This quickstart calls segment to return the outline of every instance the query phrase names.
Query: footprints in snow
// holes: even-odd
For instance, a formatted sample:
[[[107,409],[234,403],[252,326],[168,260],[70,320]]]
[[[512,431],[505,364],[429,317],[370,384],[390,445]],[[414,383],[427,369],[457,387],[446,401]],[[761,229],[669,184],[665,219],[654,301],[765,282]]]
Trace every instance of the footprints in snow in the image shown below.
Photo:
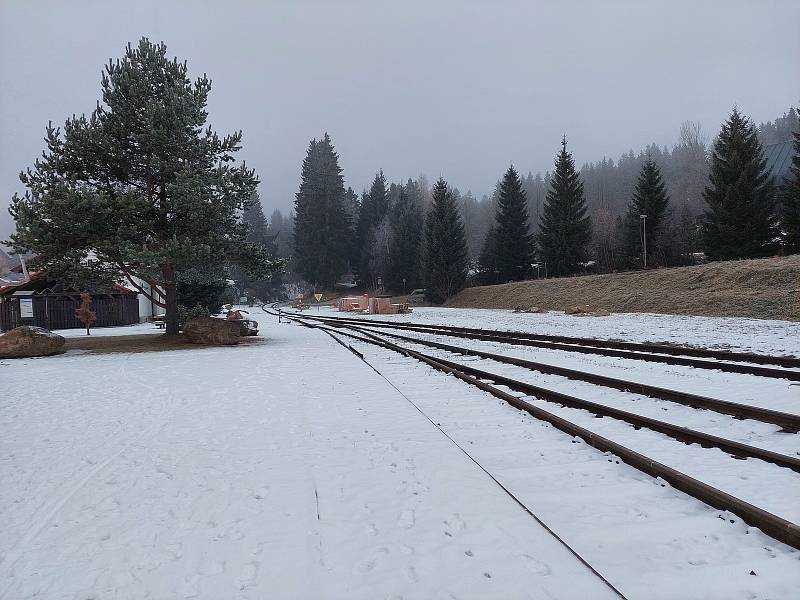
[[[527,569],[535,575],[546,576],[551,575],[552,570],[548,564],[528,554],[520,555]]]
[[[415,516],[415,509],[407,509],[402,511],[398,518],[398,524],[405,529],[410,529],[414,526],[416,521]]]

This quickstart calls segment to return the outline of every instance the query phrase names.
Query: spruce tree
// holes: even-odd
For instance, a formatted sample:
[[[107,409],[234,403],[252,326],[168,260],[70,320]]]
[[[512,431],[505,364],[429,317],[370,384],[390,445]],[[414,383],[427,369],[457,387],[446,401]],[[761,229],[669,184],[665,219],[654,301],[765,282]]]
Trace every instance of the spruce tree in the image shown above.
[[[265,276],[280,267],[261,246],[246,241],[246,229],[240,218],[259,182],[255,172],[233,162],[241,146],[241,131],[221,138],[206,125],[206,105],[212,82],[204,76],[191,82],[186,63],[168,59],[166,46],[143,38],[135,48],[128,44],[123,59],[107,63],[101,80],[102,99],[89,118],[84,116],[68,118],[62,131],[48,124],[46,136],[47,152],[19,178],[29,188],[24,197],[14,196],[11,209],[17,228],[10,241],[17,252],[33,251],[37,256],[34,266],[58,278],[73,280],[82,277],[85,271],[112,281],[124,276],[141,293],[166,310],[166,333],[178,333],[178,281],[182,271],[193,270],[214,280],[225,267],[237,263],[255,276]],[[163,297],[142,288],[139,279],[164,292]]]
[[[312,140],[302,167],[300,187],[295,200],[294,255],[294,268],[307,282],[326,289],[333,289],[338,279],[347,269],[347,249],[351,234],[351,225],[345,205],[345,192],[341,167],[329,136],[326,132],[322,140]]]
[[[487,231],[484,240],[478,262],[480,275],[480,284],[487,285],[495,284],[499,282],[498,273],[497,248],[497,230],[493,223]]]
[[[255,192],[251,205],[247,207],[242,216],[242,220],[248,227],[247,240],[260,245],[274,256],[279,256],[276,240],[280,231],[273,231],[264,216],[263,209],[259,196]],[[256,278],[250,277],[244,272],[236,269],[234,279],[245,289],[249,289],[260,299],[265,301],[280,297],[283,280],[281,272],[277,272],[266,278]]]
[[[658,165],[648,156],[640,171],[634,193],[625,216],[625,225],[624,244],[626,256],[630,259],[638,259],[640,265],[644,240],[647,246],[648,265],[652,264],[649,256],[664,255],[664,231],[669,213],[669,197]],[[645,215],[645,233],[646,237],[643,241],[641,215]]]
[[[529,219],[526,194],[518,175],[514,168],[510,166],[499,186],[499,192],[497,200],[495,257],[499,281],[504,282],[522,280],[529,276],[533,259],[532,237],[529,232]]]
[[[416,201],[406,190],[404,186],[400,186],[398,197],[391,210],[391,226],[392,234],[390,248],[390,269],[387,282],[390,289],[406,292],[420,286],[420,251],[423,229],[423,216],[421,203]]]
[[[566,149],[566,137],[562,141],[562,148],[555,161],[555,171],[550,180],[550,188],[547,193],[540,223],[540,231],[538,239],[540,257],[546,264],[546,270],[549,275],[560,276],[574,274],[580,270],[580,263],[586,261],[587,247],[591,240],[592,232],[591,220],[588,216],[583,187],[575,168],[573,157]]]
[[[248,205],[243,212],[242,216],[242,220],[246,225],[248,230],[247,237],[251,241],[266,245],[270,243],[270,238],[267,220],[263,212],[263,207],[258,193],[254,192]]]
[[[800,122],[797,130],[793,134],[793,147],[794,153],[790,170],[790,178],[782,192],[782,219],[781,224],[784,235],[784,249],[787,254],[795,254],[800,253]]]
[[[354,264],[356,268],[358,281],[362,287],[375,286],[377,277],[381,273],[373,273],[370,266],[373,255],[373,247],[376,229],[380,227],[387,214],[389,206],[389,194],[385,177],[382,170],[375,176],[368,193],[363,193],[356,229],[356,250],[354,256]]]
[[[426,298],[433,303],[441,303],[464,287],[467,275],[467,258],[468,254],[464,227],[455,201],[444,180],[440,178],[435,185],[432,192],[432,202],[426,217],[423,250],[423,258],[426,292]]]
[[[775,225],[775,192],[773,182],[767,171],[762,149],[755,126],[735,108],[724,125],[713,147],[709,184],[702,193],[707,206],[703,231],[703,245],[708,260],[725,260],[768,256],[776,250],[774,241],[777,233]]]

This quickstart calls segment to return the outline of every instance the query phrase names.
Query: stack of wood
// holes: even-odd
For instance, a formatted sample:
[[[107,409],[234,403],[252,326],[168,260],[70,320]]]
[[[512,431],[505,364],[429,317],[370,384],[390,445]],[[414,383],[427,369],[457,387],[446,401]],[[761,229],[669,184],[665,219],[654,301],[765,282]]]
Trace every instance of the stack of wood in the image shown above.
[[[587,304],[583,304],[567,308],[564,312],[569,315],[588,316],[609,316],[610,312],[601,308],[593,308]]]

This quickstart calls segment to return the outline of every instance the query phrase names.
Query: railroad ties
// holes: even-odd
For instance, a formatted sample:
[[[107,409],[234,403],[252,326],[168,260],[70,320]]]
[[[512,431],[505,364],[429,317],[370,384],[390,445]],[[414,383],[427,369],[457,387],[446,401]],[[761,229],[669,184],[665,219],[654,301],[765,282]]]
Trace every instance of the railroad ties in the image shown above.
[[[292,320],[339,337],[338,342],[363,357],[346,339],[381,347],[418,360],[439,371],[452,375],[573,436],[579,437],[599,450],[613,453],[626,463],[718,509],[731,512],[775,539],[800,550],[800,526],[688,475],[534,404],[506,390],[625,422],[635,427],[658,432],[684,443],[716,448],[736,458],[755,458],[800,473],[800,459],[605,405],[463,364],[413,349],[409,345],[480,358],[666,401],[728,415],[738,419],[750,419],[779,426],[784,431],[795,435],[800,429],[800,415],[625,380],[400,334],[385,330],[392,329],[416,333],[497,342],[512,345],[530,345],[549,349],[616,357],[800,381],[800,359],[657,344],[649,344],[483,330],[436,325],[420,325],[361,319],[317,317],[291,315]]]

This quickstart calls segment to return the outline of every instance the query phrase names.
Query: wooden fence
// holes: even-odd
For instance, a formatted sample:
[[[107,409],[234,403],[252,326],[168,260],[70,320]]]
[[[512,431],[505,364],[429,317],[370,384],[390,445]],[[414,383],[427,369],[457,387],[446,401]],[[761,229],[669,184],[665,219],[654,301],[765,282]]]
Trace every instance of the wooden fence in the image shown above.
[[[52,329],[65,329],[86,327],[75,317],[75,311],[79,306],[81,301],[79,296],[67,295],[36,295],[23,298],[32,300],[33,318],[21,318],[20,313],[20,297],[12,297],[0,299],[0,330],[6,331],[22,325],[32,325]],[[139,323],[139,304],[136,294],[104,294],[92,298],[91,308],[96,314],[97,319],[92,327],[118,326]]]

